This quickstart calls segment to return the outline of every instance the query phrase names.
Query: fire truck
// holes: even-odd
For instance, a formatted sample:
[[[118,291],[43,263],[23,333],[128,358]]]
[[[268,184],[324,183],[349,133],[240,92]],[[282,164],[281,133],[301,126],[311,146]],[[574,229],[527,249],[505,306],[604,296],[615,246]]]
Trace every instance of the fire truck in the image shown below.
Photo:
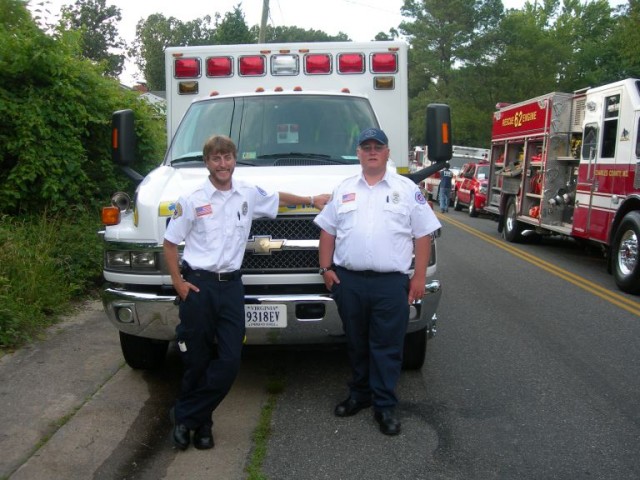
[[[619,289],[629,293],[640,294],[640,142],[640,79],[627,79],[618,82],[568,93],[553,92],[517,104],[499,105],[493,119],[488,211],[497,215],[499,230],[507,241],[518,242],[528,235],[562,235],[601,246],[609,261],[609,268]]]
[[[101,295],[107,316],[120,332],[120,342],[125,360],[133,368],[155,368],[162,364],[179,320],[175,293],[162,252],[163,235],[179,197],[204,183],[208,174],[203,162],[202,149],[207,138],[216,133],[232,137],[238,149],[235,176],[270,191],[285,191],[309,196],[332,192],[341,180],[361,171],[355,152],[359,131],[371,127],[383,128],[387,134],[392,157],[388,166],[418,181],[431,171],[408,173],[408,120],[407,45],[403,42],[322,43],[176,47],[166,49],[167,122],[168,148],[163,162],[143,179],[132,169],[136,141],[133,114],[129,109],[113,113],[114,161],[134,178],[141,180],[132,199],[124,193],[113,194],[112,205],[103,209],[104,269],[105,286]],[[319,230],[312,221],[318,212],[313,203],[295,208],[281,208],[276,219],[253,220],[250,231],[241,233],[247,240],[242,270],[245,292],[246,344],[320,344],[344,342],[344,334],[337,310],[319,272],[318,256]],[[441,293],[440,282],[434,278],[436,267],[436,246],[434,237],[425,296],[411,307],[404,357],[404,368],[418,368],[423,365],[427,339],[435,334],[436,311]],[[435,104],[427,110],[428,137],[432,159],[441,167],[450,156],[448,106]]]

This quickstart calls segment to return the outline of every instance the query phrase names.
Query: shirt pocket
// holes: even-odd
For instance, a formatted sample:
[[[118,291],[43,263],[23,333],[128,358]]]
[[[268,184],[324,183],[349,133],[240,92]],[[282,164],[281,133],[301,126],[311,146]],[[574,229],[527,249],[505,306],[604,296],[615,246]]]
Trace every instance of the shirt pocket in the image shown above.
[[[337,228],[338,232],[348,233],[354,227],[355,223],[356,215],[356,206],[355,202],[349,202],[351,203],[342,204],[338,207],[337,212]]]
[[[384,205],[383,213],[383,217],[385,224],[389,231],[397,233],[400,232],[411,232],[410,217],[410,209],[405,205],[388,203]]]
[[[250,217],[247,215],[239,215],[235,224],[235,234],[238,240],[246,242],[250,233],[251,221]]]
[[[206,240],[208,242],[216,241],[222,238],[222,227],[219,221],[217,221],[213,215],[209,215],[204,217],[198,218],[196,221],[196,229],[197,233],[203,236]]]

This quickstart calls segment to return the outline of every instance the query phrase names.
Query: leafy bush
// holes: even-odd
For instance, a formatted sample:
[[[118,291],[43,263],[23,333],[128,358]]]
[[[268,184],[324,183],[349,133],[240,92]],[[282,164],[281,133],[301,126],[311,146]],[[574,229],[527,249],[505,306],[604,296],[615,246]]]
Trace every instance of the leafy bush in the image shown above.
[[[164,122],[146,102],[140,101],[136,93],[123,88],[116,80],[102,76],[100,66],[80,57],[79,32],[60,32],[50,36],[41,31],[31,18],[20,0],[4,0],[0,20],[0,117],[4,119],[0,126],[0,212],[14,215],[44,211],[59,212],[78,206],[93,208],[107,200],[113,191],[133,189],[129,181],[111,162],[111,113],[128,107],[135,111],[139,132],[138,153],[143,162],[143,173],[160,158],[166,143],[164,139]]]

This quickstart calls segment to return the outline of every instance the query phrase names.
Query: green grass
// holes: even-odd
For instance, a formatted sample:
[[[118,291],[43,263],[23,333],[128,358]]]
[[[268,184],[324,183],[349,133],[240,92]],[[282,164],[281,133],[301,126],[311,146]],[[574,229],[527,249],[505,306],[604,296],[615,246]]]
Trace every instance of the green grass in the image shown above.
[[[61,315],[70,312],[73,306],[73,301],[84,298],[97,287],[101,281],[102,254],[100,240],[96,233],[100,228],[98,214],[83,212],[69,212],[67,216],[34,216],[17,218],[6,216],[0,217],[0,352],[17,348],[35,339],[49,326],[57,322]]]

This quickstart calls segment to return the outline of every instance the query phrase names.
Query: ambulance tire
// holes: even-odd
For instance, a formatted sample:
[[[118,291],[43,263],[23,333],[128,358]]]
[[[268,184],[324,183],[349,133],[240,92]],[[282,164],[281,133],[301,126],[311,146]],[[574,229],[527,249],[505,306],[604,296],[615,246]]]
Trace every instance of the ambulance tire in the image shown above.
[[[522,236],[523,226],[517,219],[516,199],[512,197],[512,198],[508,200],[506,207],[506,213],[504,219],[504,226],[503,233],[504,237],[508,242],[515,243],[521,242],[523,238]]]
[[[427,346],[427,328],[405,334],[402,368],[405,370],[419,370],[424,364]]]
[[[120,339],[121,349],[126,362],[132,369],[151,370],[160,368],[164,362],[168,348],[169,341],[150,339],[120,332]]]
[[[632,294],[640,294],[640,212],[636,211],[632,211],[625,216],[615,234],[611,257],[612,261],[612,269],[616,284],[622,291]]]

